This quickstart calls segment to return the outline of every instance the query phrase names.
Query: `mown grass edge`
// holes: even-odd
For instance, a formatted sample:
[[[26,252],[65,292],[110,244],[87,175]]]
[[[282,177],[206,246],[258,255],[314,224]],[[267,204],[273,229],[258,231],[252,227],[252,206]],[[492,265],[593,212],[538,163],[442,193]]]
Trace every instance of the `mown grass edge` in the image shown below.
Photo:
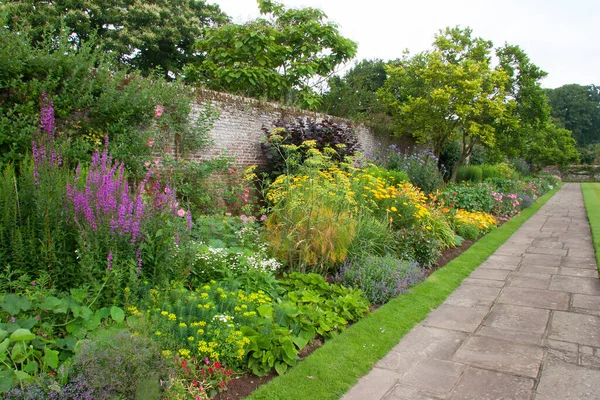
[[[466,277],[498,248],[526,221],[533,215],[560,189],[559,185],[539,199],[534,205],[479,240],[466,251],[443,268],[436,271],[409,292],[391,301],[352,326],[341,334],[328,342],[284,375],[280,376],[253,392],[247,399],[254,400],[274,400],[293,399],[297,400],[330,399],[338,399],[352,387],[360,377],[368,373],[376,362],[384,356],[398,343],[400,339],[437,307],[455,290]]]
[[[592,234],[592,239],[595,252],[596,261],[600,273],[600,183],[581,183],[581,185],[586,211]]]

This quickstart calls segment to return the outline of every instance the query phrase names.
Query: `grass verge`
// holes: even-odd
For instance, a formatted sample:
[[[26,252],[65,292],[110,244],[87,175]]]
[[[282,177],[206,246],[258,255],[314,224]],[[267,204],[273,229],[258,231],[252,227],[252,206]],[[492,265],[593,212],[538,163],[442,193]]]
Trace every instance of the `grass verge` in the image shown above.
[[[595,252],[596,261],[600,272],[600,183],[582,183],[581,186],[588,219],[591,228],[593,244]]]
[[[405,334],[437,307],[454,291],[467,276],[500,246],[558,190],[560,186],[540,198],[538,202],[528,209],[479,240],[460,256],[432,274],[423,282],[415,287],[408,293],[398,297],[352,326],[342,334],[327,343],[285,374],[262,386],[247,398],[252,400],[307,399],[338,399],[352,387],[360,377],[369,372],[375,363],[391,350]]]

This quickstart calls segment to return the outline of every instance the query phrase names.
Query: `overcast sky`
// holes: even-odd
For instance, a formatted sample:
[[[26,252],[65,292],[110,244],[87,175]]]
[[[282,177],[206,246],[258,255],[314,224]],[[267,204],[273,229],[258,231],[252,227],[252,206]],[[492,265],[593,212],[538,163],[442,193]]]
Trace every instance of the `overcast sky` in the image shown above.
[[[474,35],[493,42],[496,48],[506,43],[519,45],[529,56],[531,61],[549,74],[541,83],[545,88],[553,88],[572,83],[586,85],[594,83],[600,85],[600,42],[598,32],[600,20],[600,0],[417,0],[411,1],[389,0],[280,0],[287,8],[312,7],[322,9],[331,20],[339,25],[342,34],[358,43],[357,60],[378,58],[385,60],[399,58],[405,48],[413,54],[430,48],[435,33],[447,26],[471,27]],[[207,2],[217,4],[238,23],[258,17],[258,7],[255,0],[208,0]]]

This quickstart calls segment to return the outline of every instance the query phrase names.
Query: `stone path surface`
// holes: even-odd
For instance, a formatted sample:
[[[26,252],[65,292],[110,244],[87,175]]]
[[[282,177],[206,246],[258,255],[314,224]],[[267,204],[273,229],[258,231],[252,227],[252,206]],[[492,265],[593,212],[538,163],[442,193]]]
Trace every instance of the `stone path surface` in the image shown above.
[[[405,336],[395,348],[385,357],[344,396],[342,400],[472,400],[520,399],[535,400],[600,399],[600,284],[589,227],[579,184],[567,183],[503,245],[470,275],[445,302]]]

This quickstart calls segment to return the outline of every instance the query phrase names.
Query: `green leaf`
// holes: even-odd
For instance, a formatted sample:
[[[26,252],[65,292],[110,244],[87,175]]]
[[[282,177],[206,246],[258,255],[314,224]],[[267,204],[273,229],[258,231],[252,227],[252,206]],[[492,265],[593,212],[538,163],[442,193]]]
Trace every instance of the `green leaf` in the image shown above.
[[[282,375],[287,371],[288,367],[287,363],[277,362],[275,364],[275,368],[276,372],[280,375]]]
[[[47,347],[45,348],[44,349],[44,353],[43,360],[44,364],[48,366],[53,369],[56,369],[58,366],[58,360],[59,362],[58,356],[59,352],[55,350],[52,350]]]
[[[124,321],[124,317],[125,315],[124,310],[119,307],[113,306],[110,311],[111,316],[114,321],[118,323],[122,323]]]
[[[51,311],[55,313],[66,313],[68,310],[68,303],[66,299],[60,299],[53,296],[49,296],[44,300],[40,306],[41,310],[47,310]]]
[[[1,329],[0,330],[0,341],[3,341],[8,335],[8,331]]]
[[[107,318],[109,315],[110,317],[110,310],[107,306],[96,311],[96,315],[102,319]]]
[[[17,315],[21,311],[26,311],[30,309],[32,305],[30,301],[25,297],[19,296],[12,294],[6,294],[3,300],[1,304],[0,302],[0,307],[13,316]]]
[[[21,382],[26,380],[30,378],[31,376],[27,373],[23,371],[15,370],[14,372],[17,378],[17,380]]]
[[[262,317],[268,318],[272,318],[272,316],[273,308],[271,304],[263,304],[257,308],[257,310]]]
[[[18,329],[10,335],[10,342],[24,342],[34,340],[35,336],[30,330],[21,328],[19,329]]]
[[[93,312],[89,307],[85,306],[79,306],[75,305],[73,306],[72,307],[72,311],[73,315],[77,318],[82,318],[83,320],[88,321],[93,314]]]
[[[4,354],[7,350],[10,343],[10,339],[9,338],[5,338],[0,344],[0,354]]]
[[[71,296],[79,303],[83,303],[88,294],[86,289],[85,291],[85,289],[74,288],[70,290]]]
[[[13,386],[13,379],[10,377],[6,377],[2,376],[1,378],[0,376],[0,393],[6,392],[10,390]],[[6,370],[10,372],[12,377],[12,370]]]
[[[17,322],[21,328],[28,329],[32,329],[39,321],[37,318],[33,317],[25,320],[17,320]]]
[[[24,342],[19,342],[13,347],[11,352],[11,356],[10,356],[13,362],[18,363],[22,363],[27,357],[26,349],[25,345],[26,346]]]

